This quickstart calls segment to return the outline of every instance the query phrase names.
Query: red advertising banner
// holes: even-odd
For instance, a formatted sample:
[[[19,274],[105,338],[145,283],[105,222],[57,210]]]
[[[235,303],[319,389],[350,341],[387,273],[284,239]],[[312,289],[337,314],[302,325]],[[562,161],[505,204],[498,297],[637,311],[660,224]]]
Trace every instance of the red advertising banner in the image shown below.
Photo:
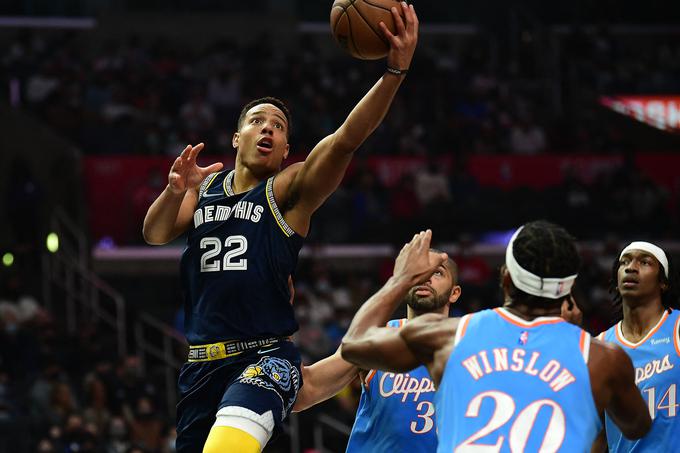
[[[676,132],[680,131],[680,96],[672,96],[604,96],[600,98],[600,103],[604,106],[612,110],[664,131]]]
[[[149,206],[167,184],[167,174],[173,159],[168,157],[112,157],[90,156],[85,158],[84,169],[91,233],[95,241],[110,237],[115,243],[142,243],[141,229],[144,216]],[[509,189],[520,187],[529,187],[537,190],[562,184],[568,176],[572,176],[587,184],[594,182],[601,174],[614,171],[624,164],[624,157],[616,155],[560,154],[546,154],[531,156],[516,156],[482,155],[470,157],[464,171],[470,175],[482,186]],[[356,158],[348,172],[348,178],[358,171],[366,170],[372,172],[384,187],[389,189],[399,183],[403,175],[424,171],[431,162],[423,157],[371,156],[365,159]],[[680,153],[638,153],[634,160],[636,167],[666,189],[671,196],[680,190]],[[447,175],[452,175],[454,168],[454,156],[446,156],[436,160],[437,167]],[[199,165],[207,165],[219,159],[213,156],[206,156],[200,159]],[[233,168],[233,159],[221,159],[227,168]],[[301,161],[303,156],[291,156],[289,162]]]
[[[570,155],[566,154],[554,155],[547,154],[534,156],[521,155],[499,156],[498,155],[474,156],[468,161],[468,172],[477,179],[480,185],[503,188],[527,187],[537,189],[559,185],[570,175],[587,184],[592,183],[600,174],[614,170],[623,164],[623,157],[616,155]]]

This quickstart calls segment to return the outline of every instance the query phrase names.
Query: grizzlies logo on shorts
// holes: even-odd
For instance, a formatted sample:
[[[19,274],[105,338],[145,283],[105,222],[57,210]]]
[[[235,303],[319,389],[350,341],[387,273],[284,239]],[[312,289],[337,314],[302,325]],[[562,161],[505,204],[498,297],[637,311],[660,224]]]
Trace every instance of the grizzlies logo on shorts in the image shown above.
[[[265,356],[260,359],[256,364],[248,366],[236,381],[243,384],[255,385],[275,392],[282,399],[284,417],[294,403],[297,394],[299,390],[300,381],[298,369],[287,360],[275,357]],[[284,398],[284,394],[289,396]]]

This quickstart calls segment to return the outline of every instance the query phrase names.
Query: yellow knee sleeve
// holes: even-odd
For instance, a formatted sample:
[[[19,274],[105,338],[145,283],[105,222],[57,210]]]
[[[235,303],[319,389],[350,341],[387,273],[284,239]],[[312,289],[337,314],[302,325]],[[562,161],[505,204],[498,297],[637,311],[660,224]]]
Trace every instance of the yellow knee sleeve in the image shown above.
[[[236,428],[225,426],[213,426],[211,430],[204,446],[203,453],[261,453],[261,447],[259,443],[256,439],[246,432]]]

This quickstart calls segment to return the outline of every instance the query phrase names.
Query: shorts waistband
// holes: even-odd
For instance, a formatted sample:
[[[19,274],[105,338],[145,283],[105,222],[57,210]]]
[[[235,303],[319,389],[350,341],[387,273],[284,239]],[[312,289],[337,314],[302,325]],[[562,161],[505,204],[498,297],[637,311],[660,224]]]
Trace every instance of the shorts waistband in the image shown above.
[[[235,340],[202,345],[192,345],[189,347],[188,362],[198,362],[218,360],[238,355],[248,350],[270,345],[280,341],[289,341],[291,337],[269,337],[271,338],[252,340]]]

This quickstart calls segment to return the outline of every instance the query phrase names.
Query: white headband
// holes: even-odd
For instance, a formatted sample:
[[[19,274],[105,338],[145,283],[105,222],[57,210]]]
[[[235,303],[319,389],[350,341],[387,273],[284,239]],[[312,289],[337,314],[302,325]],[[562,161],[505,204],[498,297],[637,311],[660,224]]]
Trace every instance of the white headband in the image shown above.
[[[521,267],[514,257],[513,250],[513,243],[523,228],[521,226],[513,235],[506,249],[506,258],[505,262],[513,284],[519,289],[531,295],[553,299],[559,299],[569,294],[577,277],[577,274],[561,278],[543,278],[532,273]]]
[[[640,250],[645,252],[655,257],[659,262],[663,268],[666,278],[668,278],[669,274],[669,269],[668,260],[666,255],[664,251],[659,247],[651,243],[642,241],[635,241],[626,246],[620,254],[619,259],[626,253],[632,250]]]

